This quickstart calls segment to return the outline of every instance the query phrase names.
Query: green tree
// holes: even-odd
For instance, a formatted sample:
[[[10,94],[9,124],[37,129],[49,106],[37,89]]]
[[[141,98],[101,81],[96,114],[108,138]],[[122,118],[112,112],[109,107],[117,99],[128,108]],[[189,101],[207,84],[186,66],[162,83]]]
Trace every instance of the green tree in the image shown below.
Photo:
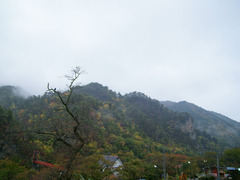
[[[224,151],[223,159],[225,163],[227,166],[240,167],[240,148],[234,148],[230,149]]]
[[[10,179],[8,180],[15,179],[26,179],[27,177],[28,176],[24,175],[24,172],[28,170],[24,167],[25,166],[20,165],[20,163],[13,161],[9,159],[3,159],[5,160],[0,160],[0,179]]]
[[[76,171],[74,173],[74,178],[79,179],[80,179],[83,177],[86,179],[102,180],[104,178],[109,176],[113,174],[113,173],[110,168],[104,168],[102,164],[99,162],[102,161],[104,165],[105,164],[107,163],[102,157],[101,155],[92,155],[88,156],[78,156],[76,161],[75,162]]]
[[[6,126],[10,124],[12,122],[13,118],[12,111],[10,109],[8,110],[5,109],[0,106],[0,127],[2,128],[6,128]]]
[[[124,167],[122,171],[121,170],[122,179],[134,180],[137,179],[141,178],[142,174],[143,176],[144,170],[145,170],[143,165],[143,161],[142,161],[139,159],[132,159],[130,162],[124,163]]]
[[[212,152],[208,151],[209,152],[205,152],[203,158],[204,156],[205,165],[206,167],[210,167],[218,165],[217,164],[217,153],[216,152]]]

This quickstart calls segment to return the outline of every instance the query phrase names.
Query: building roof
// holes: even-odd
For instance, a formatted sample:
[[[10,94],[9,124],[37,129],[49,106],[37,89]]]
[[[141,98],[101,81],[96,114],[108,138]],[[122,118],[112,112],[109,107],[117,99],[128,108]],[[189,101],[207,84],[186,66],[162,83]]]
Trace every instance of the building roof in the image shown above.
[[[103,155],[103,156],[106,161],[113,162],[114,163],[118,158],[119,160],[118,156],[117,156]]]
[[[99,163],[105,167],[110,167],[114,166],[115,162],[118,160],[119,160],[121,164],[122,164],[122,163],[118,156],[104,155],[103,156],[104,159],[100,160]]]

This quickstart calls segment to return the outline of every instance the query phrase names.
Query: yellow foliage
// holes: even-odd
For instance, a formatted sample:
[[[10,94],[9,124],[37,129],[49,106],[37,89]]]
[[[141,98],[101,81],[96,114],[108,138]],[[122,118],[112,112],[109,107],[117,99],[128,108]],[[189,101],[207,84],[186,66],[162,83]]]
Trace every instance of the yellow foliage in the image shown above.
[[[120,142],[122,146],[123,148],[125,146],[125,142],[123,141]]]
[[[140,140],[142,140],[142,136],[141,138],[138,134],[135,134],[134,136],[136,140],[142,141]]]
[[[38,140],[34,140],[34,144],[35,143],[39,145],[41,144],[42,146],[42,142]]]
[[[92,142],[88,144],[88,147],[91,148],[97,148],[97,142]]]
[[[16,107],[14,101],[11,106],[11,109],[15,109]]]
[[[105,109],[108,109],[109,108],[109,104],[105,104],[103,105]]]
[[[52,104],[51,102],[49,106],[52,107],[55,105],[55,102],[52,102]]]
[[[101,119],[101,114],[102,113],[98,112],[96,114],[96,119],[99,120]]]
[[[44,116],[46,115],[42,114],[39,116],[43,119],[46,117]]]
[[[51,147],[53,146],[49,146],[45,145],[43,147],[46,152],[49,153],[53,152],[55,150]]]
[[[18,114],[18,116],[22,116],[24,114],[24,110],[22,109],[21,109]]]
[[[124,104],[121,104],[123,114],[124,113],[126,112],[126,108],[125,108]]]
[[[121,127],[120,123],[117,123],[118,126],[121,131],[121,132],[125,132],[125,130]]]
[[[43,149],[43,143],[42,142],[38,140],[34,140],[34,143],[38,145],[37,146],[41,149]]]
[[[48,153],[50,153],[54,151],[53,147],[52,146],[44,145],[43,142],[42,142],[38,140],[34,140],[34,143],[41,149]]]

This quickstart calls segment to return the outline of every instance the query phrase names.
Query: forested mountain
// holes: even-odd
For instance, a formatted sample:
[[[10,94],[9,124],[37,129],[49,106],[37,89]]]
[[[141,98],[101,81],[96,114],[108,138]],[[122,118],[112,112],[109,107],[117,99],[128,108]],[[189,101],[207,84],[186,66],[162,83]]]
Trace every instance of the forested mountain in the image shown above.
[[[1,112],[8,115],[4,123],[4,133],[1,133],[0,158],[7,158],[9,155],[19,157],[24,163],[24,167],[31,167],[31,163],[30,159],[34,150],[41,151],[41,159],[52,163],[65,164],[64,158],[71,154],[70,144],[76,142],[74,134],[70,132],[72,126],[84,140],[85,144],[79,154],[84,157],[92,157],[93,155],[114,154],[120,156],[124,163],[130,166],[138,164],[140,173],[144,167],[146,172],[151,172],[146,165],[153,163],[158,164],[162,168],[162,154],[163,150],[169,154],[169,158],[178,159],[176,162],[172,159],[172,164],[168,164],[170,169],[178,165],[182,159],[186,160],[186,156],[203,155],[206,151],[223,152],[224,147],[220,146],[217,138],[211,137],[208,133],[195,129],[195,117],[189,113],[184,112],[175,112],[165,107],[157,100],[152,99],[144,94],[139,92],[133,92],[128,94],[122,95],[111,90],[97,83],[91,83],[85,86],[76,86],[70,99],[68,99],[69,91],[62,92],[64,102],[69,102],[69,111],[73,112],[77,116],[67,113],[63,108],[62,103],[59,99],[57,94],[51,92],[47,92],[41,96],[34,96],[24,97],[16,93],[18,89],[12,86],[6,86],[0,87],[0,105],[4,109]],[[81,123],[76,126],[71,120],[71,118],[79,118]],[[140,160],[149,162],[142,167]],[[76,167],[82,168],[83,164],[75,164]],[[86,165],[82,173],[89,170]]]
[[[192,126],[193,120],[189,114],[185,113],[176,113],[160,105],[159,101],[152,99],[141,93],[135,92],[122,96],[97,83],[93,83],[81,87],[77,87],[74,93],[75,100],[85,98],[89,100],[94,97],[96,105],[102,107],[97,110],[98,115],[103,119],[103,124],[102,128],[106,131],[102,131],[100,126],[96,128],[102,132],[98,135],[105,136],[110,136],[115,135],[115,137],[111,148],[114,148],[114,153],[120,151],[122,147],[114,147],[123,140],[125,145],[124,149],[128,151],[131,150],[139,157],[143,156],[144,149],[149,146],[153,146],[161,151],[164,147],[170,151],[189,154],[200,153],[206,150],[212,150],[218,148],[216,144],[216,140],[205,134],[201,133]],[[53,106],[55,96],[51,94],[46,94],[42,96],[33,96],[28,98],[24,98],[15,94],[16,89],[13,87],[7,86],[9,87],[2,87],[0,91],[1,93],[0,105],[11,108],[14,113],[14,117],[19,121],[25,124],[26,127],[31,122],[38,121],[39,117],[42,121],[48,118],[52,118],[51,106]],[[105,144],[110,142],[105,141]]]
[[[161,101],[161,104],[173,111],[178,112],[186,112],[190,114],[194,119],[194,127],[202,132],[205,132],[210,135],[218,139],[219,142],[223,145],[227,146],[236,147],[240,146],[240,138],[239,140],[240,132],[240,123],[220,114],[215,112],[209,111],[206,110],[191,103],[189,103],[185,101],[177,102],[179,103],[168,101]]]
[[[116,116],[115,119],[121,123],[125,122],[134,124],[138,129],[142,133],[146,136],[159,143],[166,146],[171,147],[176,150],[179,147],[183,148],[186,152],[194,151],[200,153],[208,149],[209,150],[217,149],[216,143],[216,139],[212,138],[208,135],[197,130],[193,126],[193,121],[194,121],[190,115],[186,113],[177,113],[170,110],[160,105],[159,101],[152,99],[144,94],[139,92],[135,92],[127,94],[123,96],[114,92],[103,86],[97,83],[92,83],[84,87],[78,88],[77,92],[85,93],[96,98],[105,103],[108,103],[111,109],[112,113]],[[117,115],[121,113],[121,116]]]

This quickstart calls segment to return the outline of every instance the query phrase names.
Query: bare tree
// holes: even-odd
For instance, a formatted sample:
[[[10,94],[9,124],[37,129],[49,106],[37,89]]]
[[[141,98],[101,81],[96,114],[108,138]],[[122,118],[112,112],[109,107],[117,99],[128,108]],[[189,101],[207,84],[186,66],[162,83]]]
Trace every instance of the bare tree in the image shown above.
[[[70,121],[72,122],[69,122],[70,126],[68,126],[66,132],[64,133],[59,133],[58,131],[44,132],[37,132],[40,134],[49,135],[54,137],[55,141],[61,142],[62,143],[70,148],[71,152],[70,156],[64,171],[60,179],[71,179],[72,173],[72,167],[77,155],[83,147],[85,143],[85,140],[81,132],[80,133],[80,128],[83,124],[83,117],[78,115],[78,114],[71,106],[71,101],[70,101],[75,87],[74,85],[79,76],[83,73],[82,69],[78,67],[76,67],[76,68],[72,70],[72,74],[70,76],[66,76],[66,78],[71,82],[68,86],[68,91],[63,92],[59,91],[55,88],[50,87],[50,85],[47,86],[48,91],[52,92],[57,95],[57,96],[60,101],[63,108],[61,109],[64,110],[70,117]]]

